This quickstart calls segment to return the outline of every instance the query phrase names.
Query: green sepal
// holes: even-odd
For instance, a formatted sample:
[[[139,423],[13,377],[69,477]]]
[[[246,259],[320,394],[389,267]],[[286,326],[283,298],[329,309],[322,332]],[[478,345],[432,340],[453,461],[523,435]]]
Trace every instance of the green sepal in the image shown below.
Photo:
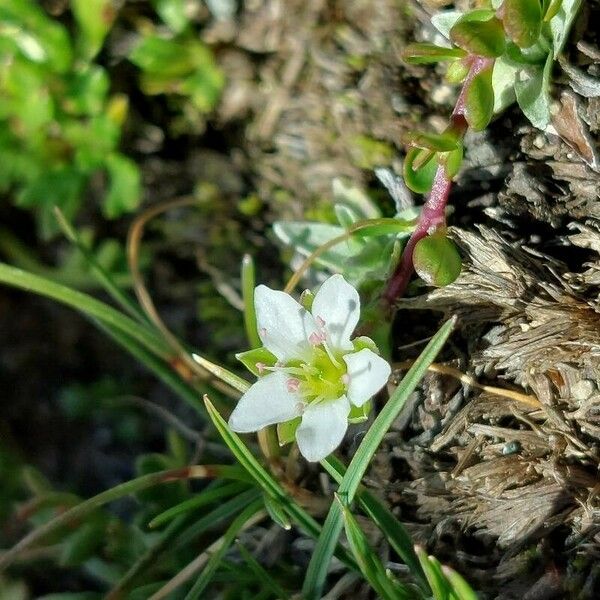
[[[270,367],[274,366],[278,359],[268,350],[264,347],[260,347],[243,352],[235,355],[238,360],[253,374],[257,376],[261,375],[256,365],[260,363]]]
[[[310,312],[311,311],[315,296],[313,292],[309,289],[305,289],[301,294],[299,299],[299,303],[301,304],[303,308]]]
[[[368,419],[368,416],[372,408],[372,402],[373,401],[369,400],[360,407],[352,405],[350,412],[348,416],[348,421],[353,424],[356,424],[364,422]]]
[[[277,432],[279,444],[281,447],[292,442],[295,440],[295,433],[301,422],[301,417],[297,417],[292,420],[277,424]]]
[[[475,75],[468,86],[466,91],[465,102],[465,117],[471,128],[475,131],[480,131],[486,128],[493,116],[494,102],[494,92],[492,84],[492,76],[493,70],[491,67],[483,70]]]
[[[496,57],[502,55],[505,49],[505,34],[501,22],[495,15],[494,11],[483,9],[477,9],[464,14],[455,24],[450,31],[450,38],[456,45],[470,53],[487,57]]]
[[[379,351],[375,342],[370,338],[366,336],[360,336],[352,340],[352,343],[354,347],[354,351],[357,352],[364,349],[369,349],[379,355]]]
[[[428,193],[431,189],[438,166],[438,161],[434,158],[435,154],[427,150],[416,148],[412,148],[407,153],[403,166],[403,174],[405,183],[413,192],[421,194]],[[418,168],[414,166],[414,162],[422,158],[429,153],[429,158],[423,165]]]
[[[539,0],[505,0],[503,3],[502,20],[506,34],[515,44],[521,48],[527,48],[533,45],[537,40],[541,34],[542,20],[542,12],[541,5]]]
[[[437,287],[442,287],[450,284],[459,276],[462,266],[461,258],[455,245],[443,232],[437,232],[419,240],[415,246],[413,253],[413,263],[415,270],[419,277],[429,285]]]
[[[410,64],[430,64],[439,62],[445,60],[452,60],[466,57],[466,52],[459,48],[451,48],[438,46],[430,43],[413,43],[406,46],[402,54],[403,60]]]

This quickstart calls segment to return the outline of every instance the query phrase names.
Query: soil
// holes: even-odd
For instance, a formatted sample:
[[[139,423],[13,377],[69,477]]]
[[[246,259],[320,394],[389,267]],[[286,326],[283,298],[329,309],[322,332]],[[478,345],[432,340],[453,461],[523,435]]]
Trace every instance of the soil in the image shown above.
[[[395,343],[398,361],[416,357],[422,340],[433,333],[443,318],[458,314],[458,329],[438,361],[453,369],[453,375],[430,373],[386,437],[366,482],[386,500],[422,546],[464,574],[485,599],[599,598],[600,594],[600,256],[600,166],[597,153],[600,128],[600,44],[597,27],[600,2],[586,2],[555,77],[553,127],[545,133],[532,128],[516,108],[509,109],[483,133],[467,137],[466,161],[451,195],[453,234],[466,260],[462,276],[451,286],[402,300],[397,320]],[[244,344],[234,297],[215,299],[213,289],[236,290],[240,255],[247,251],[257,255],[263,281],[282,280],[267,227],[276,219],[328,213],[332,178],[342,176],[384,198],[371,169],[382,166],[399,171],[403,133],[418,124],[442,126],[457,91],[444,84],[441,69],[403,65],[399,57],[406,40],[432,37],[428,16],[442,3],[388,0],[257,0],[246,3],[234,17],[215,20],[206,15],[202,38],[213,47],[229,83],[204,135],[166,136],[161,146],[148,148],[143,134],[151,127],[167,128],[168,112],[160,102],[137,108],[127,144],[143,165],[148,205],[191,192],[202,182],[207,211],[175,211],[149,231],[150,285],[160,310],[176,333],[222,361]],[[126,356],[113,353],[109,343],[69,312],[24,295],[1,290],[3,389],[10,390],[5,416],[15,447],[59,485],[76,485],[85,496],[108,486],[123,475],[140,446],[115,447],[102,436],[73,435],[76,425],[63,426],[58,397],[66,381],[90,384],[106,373],[137,395],[155,398],[181,416],[190,416]],[[159,445],[161,426],[146,426],[138,442],[149,450]],[[2,208],[8,225],[24,233],[31,226],[22,215]],[[239,199],[257,196],[259,210],[247,218],[239,211]],[[126,224],[97,226],[123,238]],[[42,251],[50,261],[61,253],[60,243]],[[95,481],[84,481],[85,472],[96,472]],[[473,380],[501,390],[477,388]],[[392,566],[397,559],[381,545]],[[456,379],[459,371],[473,379]],[[507,397],[507,389],[524,397]]]

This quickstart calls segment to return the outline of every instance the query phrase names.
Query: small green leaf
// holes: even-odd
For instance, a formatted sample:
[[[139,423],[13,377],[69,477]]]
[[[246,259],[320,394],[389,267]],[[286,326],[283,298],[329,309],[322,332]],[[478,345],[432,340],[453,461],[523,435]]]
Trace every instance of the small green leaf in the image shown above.
[[[450,32],[455,23],[463,16],[463,12],[456,10],[448,10],[437,12],[431,17],[431,23],[442,35],[448,39],[450,39]]]
[[[475,131],[480,131],[486,128],[493,116],[494,100],[494,93],[492,85],[492,67],[483,70],[476,74],[471,81],[466,89],[465,104],[465,117],[471,128]]]
[[[87,60],[92,59],[100,50],[105,38],[113,23],[116,16],[116,10],[112,0],[71,0],[71,7],[80,31],[79,45],[82,56]]]
[[[439,134],[417,131],[414,131],[406,134],[404,139],[406,143],[418,148],[426,149],[434,151],[442,152],[454,150],[457,146],[458,142],[457,137],[450,132],[446,132]]]
[[[429,285],[437,287],[443,287],[455,281],[461,271],[462,265],[461,258],[453,242],[442,233],[435,233],[419,240],[415,246],[413,253],[413,264],[418,275]]]
[[[414,43],[407,45],[402,54],[402,59],[409,64],[425,64],[436,63],[445,60],[452,60],[466,57],[466,52],[459,48],[450,48],[438,46],[430,43]]]
[[[447,153],[443,153],[439,154],[439,163],[444,165],[447,177],[451,179],[457,174],[462,164],[464,151],[462,143],[457,149]]]
[[[505,55],[503,55],[494,61],[492,77],[492,86],[494,93],[494,113],[499,113],[515,101],[516,97],[514,87],[519,73],[523,66],[513,61]]]
[[[550,75],[553,62],[552,55],[549,54],[544,67],[530,67],[523,71],[525,78],[515,82],[515,91],[518,104],[521,109],[533,126],[543,130],[547,127],[550,122],[551,117],[550,110]]]
[[[152,3],[156,11],[162,19],[174,33],[181,33],[187,26],[189,21],[186,12],[186,0],[152,0]]]
[[[81,524],[74,533],[70,535],[62,545],[59,561],[62,566],[71,566],[80,565],[92,555],[103,544],[105,535],[105,520],[93,517],[91,521]]]
[[[569,35],[573,23],[581,5],[581,0],[562,0],[556,14],[550,20],[550,26],[553,42],[554,58],[557,58],[564,47]]]
[[[539,0],[505,0],[503,4],[502,19],[506,33],[511,40],[521,48],[527,48],[533,45],[539,37],[541,32],[542,20],[541,4]]]
[[[455,60],[449,64],[446,72],[445,79],[450,83],[454,84],[461,83],[465,79],[469,72],[469,66],[462,60]]]
[[[123,155],[116,153],[112,153],[106,159],[106,166],[109,176],[109,189],[103,205],[103,211],[106,217],[111,218],[115,218],[126,212],[130,212],[134,210],[138,207],[141,197],[141,178],[139,170],[136,163]]]
[[[263,374],[257,365],[274,366],[278,359],[267,349],[264,347],[259,347],[235,355],[238,360],[254,375],[258,376]]]
[[[298,428],[301,422],[301,417],[297,417],[292,420],[277,424],[277,432],[279,444],[281,446],[283,446],[294,441],[297,428]]]
[[[412,148],[407,153],[403,167],[403,174],[405,183],[412,191],[422,194],[430,192],[438,165],[437,161],[434,157],[434,153],[430,153],[430,159],[421,167],[417,169],[414,168],[414,162],[418,159],[423,157],[429,151],[416,148]]]
[[[450,32],[450,38],[456,45],[473,54],[489,57],[496,57],[503,54],[505,47],[505,36],[501,21],[495,15],[493,11],[480,9],[466,13],[455,23]]]

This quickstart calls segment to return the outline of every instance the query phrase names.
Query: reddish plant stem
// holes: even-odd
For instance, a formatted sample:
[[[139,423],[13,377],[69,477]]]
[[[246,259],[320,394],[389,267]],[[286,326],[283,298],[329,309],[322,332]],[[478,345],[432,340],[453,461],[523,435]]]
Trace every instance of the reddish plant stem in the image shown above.
[[[444,163],[439,165],[436,171],[431,191],[427,197],[419,217],[417,225],[405,247],[398,267],[389,281],[382,298],[385,305],[392,306],[397,299],[403,295],[414,271],[413,258],[413,251],[417,242],[445,224],[445,211],[452,183],[446,172]],[[468,124],[465,115],[467,109],[466,104],[466,96],[468,88],[475,76],[493,65],[493,59],[476,56],[471,56],[466,59],[469,65],[469,71],[464,81],[456,103],[451,115],[448,129],[455,133],[459,139],[463,138],[468,128]]]

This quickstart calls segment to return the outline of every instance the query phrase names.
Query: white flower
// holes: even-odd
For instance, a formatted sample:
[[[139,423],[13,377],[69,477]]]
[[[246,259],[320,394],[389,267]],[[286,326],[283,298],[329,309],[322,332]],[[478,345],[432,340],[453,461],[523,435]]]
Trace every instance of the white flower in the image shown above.
[[[242,397],[229,419],[230,428],[241,433],[257,431],[267,426],[302,417],[296,432],[296,439],[301,453],[308,461],[319,461],[335,450],[342,441],[347,429],[351,406],[361,407],[386,384],[391,371],[389,364],[369,348],[358,346],[350,340],[358,321],[360,312],[360,301],[357,291],[340,275],[334,275],[323,283],[315,297],[310,313],[288,294],[260,285],[255,289],[255,302],[259,335],[265,348],[278,360],[272,367],[257,363],[258,370],[265,373]],[[370,348],[375,345],[368,339]]]

